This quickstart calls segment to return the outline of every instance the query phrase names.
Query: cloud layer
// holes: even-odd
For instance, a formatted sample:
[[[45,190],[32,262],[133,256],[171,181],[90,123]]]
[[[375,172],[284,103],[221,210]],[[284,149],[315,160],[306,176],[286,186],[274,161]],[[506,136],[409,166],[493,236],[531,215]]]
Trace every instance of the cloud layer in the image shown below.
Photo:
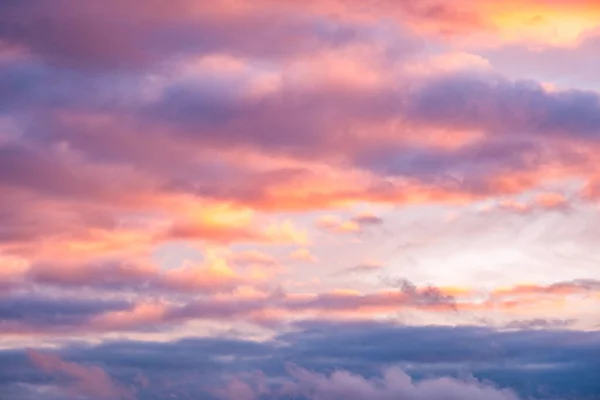
[[[13,368],[2,368],[3,391],[28,399],[47,387],[47,393],[62,395],[77,394],[100,399],[104,396],[145,399],[176,398],[213,398],[326,399],[349,396],[356,399],[405,397],[419,399],[437,398],[441,395],[478,399],[557,398],[569,397],[593,399],[598,389],[593,377],[598,365],[597,357],[599,338],[595,332],[578,332],[562,330],[541,331],[537,330],[506,331],[474,327],[412,327],[370,322],[337,323],[314,321],[303,323],[271,340],[256,341],[221,337],[188,338],[170,342],[114,341],[96,345],[72,344],[57,352],[49,350],[0,351],[0,362]]]
[[[228,1],[89,0],[85,1],[0,0],[0,392],[11,400],[116,399],[303,400],[364,399],[591,399],[599,390],[592,372],[597,370],[600,276],[598,255],[600,176],[597,171],[600,130],[600,97],[597,68],[600,7],[592,0],[425,1],[291,0]]]

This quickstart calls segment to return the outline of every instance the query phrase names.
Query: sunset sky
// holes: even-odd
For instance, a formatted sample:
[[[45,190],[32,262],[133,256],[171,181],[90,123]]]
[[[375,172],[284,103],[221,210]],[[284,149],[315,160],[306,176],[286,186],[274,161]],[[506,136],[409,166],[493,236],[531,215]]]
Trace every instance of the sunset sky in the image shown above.
[[[0,400],[600,400],[600,1],[585,0],[0,0]]]

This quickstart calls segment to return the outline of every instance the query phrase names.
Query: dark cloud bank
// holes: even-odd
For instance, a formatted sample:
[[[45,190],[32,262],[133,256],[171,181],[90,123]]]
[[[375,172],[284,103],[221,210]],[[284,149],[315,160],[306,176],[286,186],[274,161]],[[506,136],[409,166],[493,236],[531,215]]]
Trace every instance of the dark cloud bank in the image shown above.
[[[0,352],[0,397],[8,400],[109,399],[205,399],[250,400],[254,399],[365,400],[414,400],[454,399],[459,400],[567,399],[599,399],[600,382],[597,378],[600,370],[600,333],[560,330],[516,330],[504,331],[475,327],[412,327],[373,322],[329,323],[316,321],[301,323],[293,330],[265,342],[213,337],[193,338],[167,343],[115,341],[93,346],[72,344],[59,350],[7,350]]]

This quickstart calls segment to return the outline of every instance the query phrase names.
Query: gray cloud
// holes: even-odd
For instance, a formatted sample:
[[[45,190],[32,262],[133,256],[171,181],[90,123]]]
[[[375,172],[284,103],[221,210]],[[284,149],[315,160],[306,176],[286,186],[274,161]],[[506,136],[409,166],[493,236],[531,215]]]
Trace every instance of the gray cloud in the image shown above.
[[[461,129],[480,129],[500,135],[559,135],[595,139],[600,132],[600,98],[596,92],[579,90],[546,91],[537,81],[517,80],[510,80],[500,75],[465,73],[439,77],[434,79],[415,91],[407,108],[407,114],[414,120],[445,127],[453,127]]]
[[[505,327],[509,329],[518,329],[522,330],[531,329],[559,329],[566,328],[572,325],[577,321],[573,319],[530,319],[528,320],[519,320],[508,323]]]
[[[506,331],[475,327],[414,327],[372,322],[336,323],[306,320],[272,340],[256,341],[219,337],[192,338],[168,343],[116,341],[95,345],[74,344],[50,353],[60,356],[65,362],[101,366],[114,380],[116,386],[130,386],[140,374],[147,378],[147,386],[136,384],[139,400],[171,399],[210,398],[218,388],[226,388],[229,382],[236,380],[250,387],[250,394],[263,389],[266,399],[299,399],[291,394],[310,389],[301,399],[312,399],[311,395],[341,395],[345,386],[341,382],[354,385],[373,394],[386,399],[401,395],[421,399],[435,398],[435,388],[445,387],[453,396],[472,395],[474,399],[487,399],[486,395],[510,399],[511,394],[493,388],[511,388],[522,398],[550,399],[565,398],[592,400],[600,388],[593,376],[599,367],[600,337],[598,333],[560,330],[530,330]],[[20,386],[21,393],[47,382],[43,373],[32,368],[22,350],[2,350],[0,354],[0,389],[10,387],[13,392]],[[381,371],[391,369],[393,382],[380,378]],[[490,381],[492,385],[483,385],[463,377],[472,375],[481,382]],[[291,391],[288,397],[282,397],[284,388]],[[299,366],[289,370],[290,363]],[[332,375],[331,371],[345,371]]]
[[[14,293],[0,297],[0,324],[8,332],[13,328],[23,330],[29,329],[33,332],[38,330],[49,331],[61,331],[65,332],[71,329],[79,329],[87,324],[91,318],[106,312],[129,310],[133,304],[124,300],[108,300],[75,298],[63,295],[59,296],[32,293],[26,294]]]

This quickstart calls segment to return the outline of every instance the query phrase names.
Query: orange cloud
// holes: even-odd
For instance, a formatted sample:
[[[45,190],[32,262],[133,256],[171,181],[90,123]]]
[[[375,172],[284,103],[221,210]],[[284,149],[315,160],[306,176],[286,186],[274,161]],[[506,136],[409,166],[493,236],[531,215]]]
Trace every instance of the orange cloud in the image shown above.
[[[275,221],[268,224],[259,224],[252,208],[242,204],[235,206],[228,202],[217,202],[205,207],[192,204],[192,208],[188,213],[189,217],[176,222],[169,228],[162,239],[204,240],[229,244],[233,242],[295,243],[304,245],[308,240],[307,233],[294,226],[293,222],[289,220]]]
[[[503,39],[514,41],[521,41],[528,40],[535,43],[558,45],[571,45],[580,41],[583,35],[600,26],[600,8],[597,2],[585,0],[573,1],[538,0],[524,2],[515,0],[501,3],[485,2],[480,3],[480,13],[490,21]]]
[[[498,209],[499,209],[520,214],[528,214],[540,211],[546,212],[552,210],[566,211],[569,207],[569,203],[565,196],[559,193],[548,192],[546,193],[542,193],[537,195],[532,198],[522,200],[508,199],[503,200],[498,203]],[[485,211],[491,211],[493,207],[485,208]]]
[[[127,262],[119,260],[97,260],[86,263],[36,263],[0,277],[0,284],[28,287],[33,284],[42,287],[58,287],[64,289],[79,289],[83,288],[100,292],[111,292],[116,293],[125,292],[144,296],[153,293],[168,293],[177,295],[203,294],[223,292],[232,293],[242,287],[263,287],[282,270],[274,259],[258,252],[246,252],[223,255],[206,252],[206,261],[199,263],[185,261],[179,268],[161,269],[143,259]]]
[[[547,193],[542,193],[536,197],[536,204],[544,208],[549,209],[563,209],[568,207],[568,201],[565,196],[559,193],[554,193],[551,192]]]
[[[498,289],[492,292],[492,297],[499,298],[517,296],[515,297],[530,295],[561,295],[584,294],[586,293],[600,291],[600,281],[581,279],[572,281],[560,282],[544,286],[531,284],[525,285],[519,285],[504,289]]]
[[[162,284],[167,288],[183,291],[196,291],[200,292],[207,291],[211,291],[217,288],[227,288],[232,289],[245,280],[229,266],[225,260],[219,259],[214,259],[209,262],[207,266],[185,265],[179,268],[168,270],[162,273]]]
[[[167,314],[169,307],[166,303],[158,301],[152,302],[144,302],[136,304],[133,309],[124,311],[112,311],[98,316],[92,319],[89,324],[92,331],[108,332],[117,331],[133,331],[143,329],[150,326],[158,326],[163,325],[166,321]]]
[[[363,7],[359,1],[335,0],[314,0],[303,3],[303,9],[310,12],[326,15],[337,15],[348,20],[365,23],[373,23],[383,17],[396,20],[399,25],[408,26],[418,33],[434,35],[454,39],[459,38],[473,40],[479,45],[486,45],[511,41],[527,41],[531,43],[569,45],[577,41],[582,35],[599,26],[600,8],[595,0],[533,0],[512,0],[497,2],[488,2],[476,0],[461,0],[450,2],[438,0],[429,0],[413,2],[386,0],[378,2],[376,7]],[[294,7],[294,3],[286,3],[290,8]]]

